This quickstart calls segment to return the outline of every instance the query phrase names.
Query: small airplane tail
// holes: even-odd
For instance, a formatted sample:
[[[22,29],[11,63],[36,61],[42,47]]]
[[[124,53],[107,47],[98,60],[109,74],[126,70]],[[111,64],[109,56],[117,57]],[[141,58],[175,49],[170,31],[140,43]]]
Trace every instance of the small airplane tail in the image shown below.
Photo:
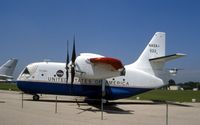
[[[131,64],[132,65],[136,68],[144,71],[153,75],[158,76],[160,73],[160,71],[163,71],[165,63],[168,61],[179,58],[185,56],[185,54],[181,54],[179,53],[165,56],[165,43],[166,39],[165,34],[164,32],[156,32],[144,50],[140,56],[135,63]]]
[[[19,60],[15,59],[10,59],[0,67],[0,74],[3,75],[8,76],[12,76],[15,68],[17,64],[17,61]]]

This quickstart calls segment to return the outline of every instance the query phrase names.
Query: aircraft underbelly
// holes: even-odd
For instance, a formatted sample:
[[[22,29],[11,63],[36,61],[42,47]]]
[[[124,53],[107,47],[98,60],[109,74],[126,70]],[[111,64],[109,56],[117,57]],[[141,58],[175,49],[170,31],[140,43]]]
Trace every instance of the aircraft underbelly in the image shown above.
[[[76,84],[70,85],[72,84],[51,83],[41,82],[20,81],[17,81],[17,85],[19,89],[26,93],[33,94],[47,94],[66,95],[81,96],[85,96],[91,98],[101,98],[101,86],[97,85],[90,85]],[[136,88],[124,87],[110,86],[106,86],[106,97],[104,98],[111,100],[125,98],[139,94],[148,91],[152,89],[144,88]]]

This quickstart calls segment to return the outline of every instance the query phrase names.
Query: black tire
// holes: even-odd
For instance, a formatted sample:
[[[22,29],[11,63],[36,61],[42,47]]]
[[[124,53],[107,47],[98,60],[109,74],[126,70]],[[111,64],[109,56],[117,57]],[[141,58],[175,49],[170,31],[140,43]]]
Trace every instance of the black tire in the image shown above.
[[[38,96],[40,95],[33,95],[33,99],[34,101],[38,101],[40,97]]]

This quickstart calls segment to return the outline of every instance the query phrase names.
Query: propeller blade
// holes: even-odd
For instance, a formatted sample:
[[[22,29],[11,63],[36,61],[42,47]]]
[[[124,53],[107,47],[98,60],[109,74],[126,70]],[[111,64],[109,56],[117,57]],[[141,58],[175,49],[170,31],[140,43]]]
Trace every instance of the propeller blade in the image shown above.
[[[74,35],[73,43],[73,47],[72,56],[71,61],[72,59],[72,64],[76,63],[75,62],[76,56],[75,43],[75,37]]]
[[[68,67],[69,61],[69,42],[67,40],[67,60],[66,61]]]
[[[67,39],[67,52],[66,65],[66,84],[68,82],[69,72],[68,73],[69,67],[68,68],[69,61],[69,43]]]
[[[75,42],[75,37],[74,35],[73,44],[73,48],[71,62],[72,60],[71,69],[71,84],[75,83],[74,82],[75,72],[75,65],[76,55]]]
[[[71,84],[72,86],[74,82],[75,72],[75,68],[73,67],[71,67]]]

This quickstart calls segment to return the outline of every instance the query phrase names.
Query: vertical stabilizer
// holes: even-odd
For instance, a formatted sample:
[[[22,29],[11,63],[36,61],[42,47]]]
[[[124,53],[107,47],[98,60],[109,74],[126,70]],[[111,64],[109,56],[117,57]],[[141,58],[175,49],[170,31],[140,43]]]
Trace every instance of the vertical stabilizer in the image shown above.
[[[165,56],[165,33],[163,32],[156,32],[144,50],[140,56],[137,60],[133,65],[134,65],[134,67],[141,69],[144,71],[145,71],[149,73],[154,74],[153,68],[155,67],[152,65],[149,60],[153,58],[157,58],[160,57]],[[162,69],[164,65],[162,64],[164,63],[159,63],[161,64],[156,64],[156,68]]]
[[[0,74],[3,75],[8,76],[12,76],[15,68],[17,64],[17,59],[10,59],[0,67]]]

